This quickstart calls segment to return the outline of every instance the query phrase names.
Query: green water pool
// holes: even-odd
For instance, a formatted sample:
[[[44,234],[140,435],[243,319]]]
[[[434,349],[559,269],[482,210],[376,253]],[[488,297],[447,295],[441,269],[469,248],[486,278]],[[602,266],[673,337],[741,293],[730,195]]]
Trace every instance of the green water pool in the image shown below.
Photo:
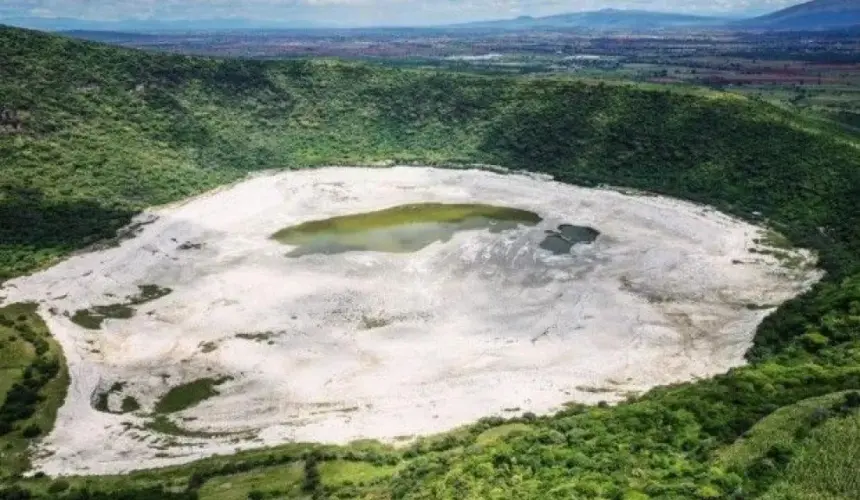
[[[448,241],[456,232],[470,230],[488,230],[492,232],[499,232],[521,226],[535,226],[543,220],[538,214],[526,210],[482,204],[413,203],[376,211],[315,220],[284,228],[271,236],[281,243],[296,246],[286,255],[294,257],[312,254],[335,254],[353,251],[372,251],[396,253],[415,252],[435,242]]]

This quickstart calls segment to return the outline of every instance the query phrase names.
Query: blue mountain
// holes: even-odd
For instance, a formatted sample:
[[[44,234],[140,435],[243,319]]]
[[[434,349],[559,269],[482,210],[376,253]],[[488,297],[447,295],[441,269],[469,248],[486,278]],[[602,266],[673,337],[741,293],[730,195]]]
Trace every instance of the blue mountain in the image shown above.
[[[596,11],[570,13],[541,17],[522,16],[514,19],[468,23],[455,26],[462,28],[517,30],[548,29],[581,29],[604,30],[650,30],[666,28],[712,26],[725,24],[728,20],[724,18],[637,10],[604,9]]]
[[[796,31],[840,29],[855,26],[860,26],[860,0],[815,0],[790,7],[773,13],[735,23],[738,27],[772,30],[791,30]]]

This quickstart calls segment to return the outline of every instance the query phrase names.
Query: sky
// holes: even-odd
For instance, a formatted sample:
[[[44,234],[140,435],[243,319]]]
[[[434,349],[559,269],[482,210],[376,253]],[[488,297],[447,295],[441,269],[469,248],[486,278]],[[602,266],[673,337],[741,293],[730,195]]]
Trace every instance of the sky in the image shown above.
[[[0,19],[20,17],[58,17],[105,21],[130,19],[147,20],[172,20],[238,18],[266,21],[307,21],[311,23],[347,26],[444,24],[467,21],[511,18],[523,15],[539,16],[606,8],[634,9],[703,14],[757,14],[778,10],[803,0],[0,0]]]

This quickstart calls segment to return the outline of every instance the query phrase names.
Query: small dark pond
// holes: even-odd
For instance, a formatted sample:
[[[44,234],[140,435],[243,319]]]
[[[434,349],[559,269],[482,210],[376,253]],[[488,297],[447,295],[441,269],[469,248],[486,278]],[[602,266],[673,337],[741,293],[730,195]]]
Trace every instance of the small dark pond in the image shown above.
[[[574,245],[581,244],[590,244],[600,235],[599,231],[590,227],[567,224],[560,224],[556,230],[552,230],[546,231],[547,235],[540,244],[540,247],[557,255],[569,254]]]

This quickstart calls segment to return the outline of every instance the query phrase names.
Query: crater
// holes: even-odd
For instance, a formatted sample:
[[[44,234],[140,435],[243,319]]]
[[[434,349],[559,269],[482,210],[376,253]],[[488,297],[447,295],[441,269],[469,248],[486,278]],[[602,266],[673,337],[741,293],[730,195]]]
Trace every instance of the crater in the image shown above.
[[[55,452],[40,454],[36,466],[47,473],[102,474],[175,464],[231,450],[295,442],[347,443],[361,438],[386,440],[442,432],[492,415],[509,416],[512,410],[546,414],[571,403],[613,402],[654,386],[711,376],[742,364],[758,323],[777,305],[803,292],[821,276],[812,253],[783,244],[785,256],[749,252],[767,230],[677,199],[571,186],[543,178],[481,171],[411,167],[373,168],[332,167],[259,176],[187,202],[151,210],[137,236],[113,246],[74,256],[50,268],[10,281],[3,291],[12,302],[37,302],[47,310],[83,311],[75,321],[51,314],[48,324],[67,353],[73,387],[58,414],[55,430],[39,444]],[[180,438],[183,444],[166,457],[155,442]],[[98,352],[79,348],[98,341]],[[126,381],[128,386],[108,386],[111,381]]]

